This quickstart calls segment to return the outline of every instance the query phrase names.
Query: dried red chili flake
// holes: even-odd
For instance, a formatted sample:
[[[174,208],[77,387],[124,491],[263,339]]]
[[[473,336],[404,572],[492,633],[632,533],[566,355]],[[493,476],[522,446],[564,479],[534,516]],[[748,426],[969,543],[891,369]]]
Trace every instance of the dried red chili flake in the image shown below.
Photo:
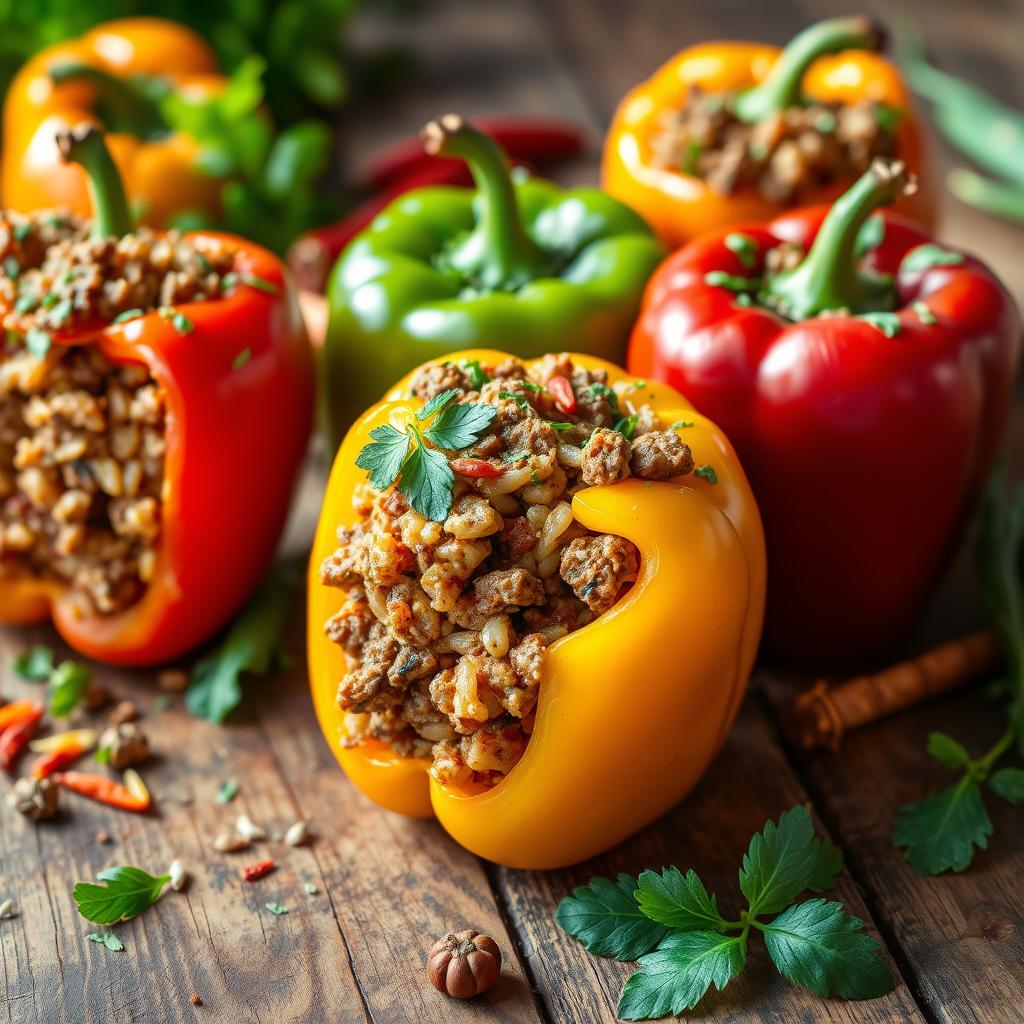
[[[577,400],[570,381],[562,376],[554,376],[548,381],[547,388],[553,399],[556,407],[562,412],[568,414],[574,413],[577,408]]]
[[[246,867],[242,871],[242,876],[244,880],[251,882],[258,880],[266,876],[276,868],[276,863],[272,858],[252,864]]]
[[[502,476],[502,470],[490,462],[480,459],[464,457],[452,460],[450,464],[453,471],[460,475],[469,477],[493,479]]]

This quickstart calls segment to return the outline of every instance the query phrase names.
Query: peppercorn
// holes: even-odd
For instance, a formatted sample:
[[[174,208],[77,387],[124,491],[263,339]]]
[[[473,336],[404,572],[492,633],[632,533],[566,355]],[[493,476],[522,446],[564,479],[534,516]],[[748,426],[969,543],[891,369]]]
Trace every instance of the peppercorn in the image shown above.
[[[131,722],[125,722],[106,729],[101,736],[99,742],[100,748],[108,751],[107,763],[116,770],[122,770],[145,759],[149,754],[148,741],[145,735],[137,725]]]
[[[432,984],[438,991],[458,999],[468,999],[490,990],[496,983],[500,975],[501,963],[501,952],[494,940],[471,929],[455,933],[449,932],[432,947],[428,955],[428,973]]]
[[[59,787],[49,778],[38,779],[32,776],[25,776],[17,780],[7,798],[9,805],[30,819],[38,821],[50,818],[55,814],[59,805],[60,795]]]

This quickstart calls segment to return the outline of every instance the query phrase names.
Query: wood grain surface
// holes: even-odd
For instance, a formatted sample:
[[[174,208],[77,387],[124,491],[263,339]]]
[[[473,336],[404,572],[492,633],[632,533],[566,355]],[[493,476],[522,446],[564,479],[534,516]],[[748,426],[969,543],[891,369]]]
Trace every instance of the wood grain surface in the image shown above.
[[[848,862],[838,894],[883,942],[899,985],[889,998],[859,1003],[816,999],[780,980],[757,948],[743,977],[693,1015],[702,1021],[1008,1023],[1024,1021],[1021,813],[992,805],[996,836],[967,873],[933,879],[919,878],[888,842],[895,808],[942,783],[942,770],[923,753],[928,730],[947,729],[980,751],[998,730],[998,719],[978,690],[946,697],[852,735],[838,754],[800,755],[779,738],[774,709],[805,680],[763,666],[733,734],[697,790],[655,825],[599,859],[566,871],[529,873],[486,865],[453,845],[434,822],[409,821],[375,809],[344,780],[317,729],[305,687],[301,601],[294,610],[293,669],[271,681],[254,684],[241,720],[223,729],[187,716],[180,695],[161,695],[153,674],[96,668],[97,679],[139,704],[155,755],[142,769],[158,800],[155,813],[132,817],[66,794],[61,817],[38,827],[7,811],[0,813],[0,899],[14,898],[19,916],[0,922],[0,1021],[16,1024],[201,1021],[234,1024],[537,1022],[594,1024],[611,1020],[627,967],[591,957],[553,925],[557,902],[590,876],[671,864],[695,867],[732,911],[739,860],[752,831],[796,802],[807,803]],[[676,0],[438,0],[409,15],[364,17],[353,45],[402,45],[416,58],[411,80],[349,112],[339,134],[346,167],[361,168],[368,153],[442,112],[555,114],[585,123],[593,141],[591,153],[562,176],[568,181],[595,181],[599,137],[619,96],[679,48],[709,37],[783,40],[811,19],[850,9],[836,0],[680,3]],[[967,5],[950,0],[872,3],[866,10],[919,23],[942,64],[1024,107],[1024,72],[1018,54],[1024,19],[1022,0]],[[117,954],[84,938],[94,928],[77,915],[70,893],[74,883],[122,862],[160,872],[179,857],[191,876],[184,893],[169,892],[143,916],[116,928],[127,949]],[[426,949],[448,928],[462,926],[491,933],[506,953],[503,980],[485,999],[464,1004],[443,998],[427,984]],[[947,200],[943,231],[950,240],[982,254],[1024,298],[1023,233]],[[981,619],[969,569],[962,558],[909,649],[968,631]],[[0,692],[8,699],[37,692],[10,673],[11,657],[33,641],[61,648],[49,629],[0,630]],[[308,545],[324,479],[322,460],[312,457],[286,544],[294,552]],[[272,832],[271,839],[241,854],[216,853],[212,841],[243,812]],[[315,837],[309,845],[291,849],[272,836],[307,818]],[[269,855],[279,869],[256,884],[242,881],[240,867]],[[233,803],[219,804],[214,795],[228,778],[241,786]],[[1017,410],[1014,451],[1024,450],[1024,414]],[[265,909],[270,900],[289,908],[279,917]]]

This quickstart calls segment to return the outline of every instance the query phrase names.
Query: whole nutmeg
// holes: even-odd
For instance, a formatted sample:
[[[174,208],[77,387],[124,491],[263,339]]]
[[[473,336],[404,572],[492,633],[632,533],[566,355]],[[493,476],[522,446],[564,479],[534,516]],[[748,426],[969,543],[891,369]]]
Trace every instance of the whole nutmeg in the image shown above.
[[[501,963],[501,952],[494,940],[471,929],[455,933],[450,932],[433,945],[428,955],[428,971],[431,983],[438,991],[458,999],[468,999],[488,991],[495,985],[500,975]]]
[[[38,779],[32,776],[25,776],[17,780],[7,798],[9,805],[28,818],[38,821],[52,817],[58,808],[60,797],[60,788],[49,778]]]
[[[149,752],[147,737],[134,722],[125,722],[104,730],[99,740],[99,747],[108,751],[107,763],[116,770],[121,770],[145,759]]]

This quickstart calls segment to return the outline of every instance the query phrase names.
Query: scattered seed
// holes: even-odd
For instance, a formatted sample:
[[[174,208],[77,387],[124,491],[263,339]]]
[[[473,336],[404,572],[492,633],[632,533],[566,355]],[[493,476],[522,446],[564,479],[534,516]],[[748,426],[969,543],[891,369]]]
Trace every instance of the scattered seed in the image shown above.
[[[112,837],[108,830],[102,829],[96,835],[96,842],[102,844],[108,844],[112,842]]]
[[[131,700],[122,700],[108,713],[108,722],[113,725],[118,725],[133,721],[139,717],[138,707]]]
[[[195,993],[190,993],[190,1000],[191,1004],[197,1007],[203,1006],[203,1002],[199,995]]]
[[[266,831],[251,820],[248,815],[242,814],[236,819],[236,830],[238,834],[253,842],[258,841],[266,840]]]
[[[173,692],[182,692],[187,688],[189,681],[189,677],[188,673],[180,669],[168,669],[160,672],[157,677],[158,685],[162,690]]]
[[[175,891],[179,892],[183,890],[188,881],[188,876],[179,859],[173,860],[168,869],[168,873],[170,876],[170,887]]]
[[[226,804],[231,802],[238,794],[240,787],[236,780],[230,779],[222,784],[218,790],[215,797],[216,801],[221,804]]]
[[[12,899],[8,898],[0,902],[0,920],[8,920],[16,917],[17,913],[14,907],[14,903]]]
[[[302,820],[291,825],[285,834],[284,839],[286,845],[294,847],[302,845],[307,841],[308,835],[308,826],[306,821]]]
[[[311,895],[315,895],[319,893],[319,890],[317,886],[311,883],[304,883],[304,890],[307,894]]]
[[[237,834],[225,833],[217,837],[213,843],[214,849],[220,852],[238,852],[248,849],[251,845],[251,841],[244,836]]]

